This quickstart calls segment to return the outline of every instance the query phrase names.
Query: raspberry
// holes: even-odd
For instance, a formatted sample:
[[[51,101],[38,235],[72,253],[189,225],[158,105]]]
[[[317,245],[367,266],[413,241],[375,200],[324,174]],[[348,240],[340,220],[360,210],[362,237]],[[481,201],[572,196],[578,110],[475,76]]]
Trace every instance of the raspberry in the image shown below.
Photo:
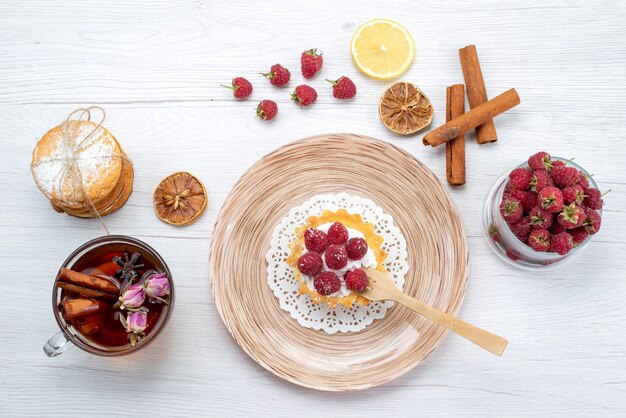
[[[352,238],[347,241],[345,246],[347,253],[348,257],[352,260],[359,260],[364,257],[368,250],[368,245],[365,239],[361,238]]]
[[[592,209],[588,208],[584,210],[586,218],[582,225],[589,234],[592,235],[596,233],[600,230],[601,222],[601,217],[599,213]]]
[[[533,170],[550,170],[552,166],[551,156],[545,151],[541,151],[531,156],[528,160],[529,167]]]
[[[548,186],[554,186],[552,178],[548,172],[544,170],[535,170],[532,174],[530,185],[530,190],[536,192],[537,192]]]
[[[310,79],[322,68],[323,64],[323,60],[322,53],[318,53],[316,49],[310,49],[302,52],[301,57],[301,70],[303,75],[305,79]]]
[[[568,253],[573,246],[573,242],[572,237],[569,233],[565,232],[561,232],[553,236],[550,243],[550,247],[549,251],[558,253],[560,255],[564,255]]]
[[[541,208],[541,206],[537,206],[529,212],[529,216],[531,224],[535,229],[547,229],[552,225],[553,221],[553,214]]]
[[[554,169],[556,167],[564,167],[566,163],[560,160],[554,160],[556,161],[552,161],[552,169]],[[547,170],[551,172],[553,170]]]
[[[327,234],[320,230],[316,228],[308,228],[304,234],[305,246],[307,250],[312,252],[316,252],[320,254],[324,252],[328,246],[328,239]]]
[[[298,104],[302,107],[306,107],[315,102],[317,98],[317,94],[315,90],[311,87],[307,85],[299,85],[294,91],[291,95],[292,100],[297,104]]]
[[[509,258],[514,261],[521,259],[521,257],[519,253],[513,249],[507,248],[505,252],[508,258]]]
[[[578,227],[582,225],[586,217],[585,213],[583,208],[579,206],[574,203],[570,204],[571,205],[564,206],[563,211],[558,215],[557,219],[560,224],[566,227],[566,229],[572,229]]]
[[[515,189],[512,183],[508,182],[507,182],[505,186],[504,195],[512,193]]]
[[[333,97],[340,99],[349,99],[353,98],[356,94],[357,90],[355,85],[352,80],[347,77],[343,76],[338,79],[334,81],[327,79],[325,80],[332,84],[333,90]]]
[[[297,264],[299,271],[303,274],[311,276],[315,276],[317,274],[322,270],[323,266],[323,262],[321,257],[318,253],[312,252],[307,252],[298,259]]]
[[[587,175],[586,175],[582,173],[579,176],[577,182],[575,183],[579,185],[586,191],[589,187],[589,183]]]
[[[528,241],[529,236],[533,228],[528,217],[525,217],[517,222],[510,224],[509,223],[509,227],[512,232],[518,239],[524,243]]]
[[[553,222],[552,226],[549,228],[550,232],[555,235],[559,233],[567,231],[566,230],[566,228],[562,225],[557,222]]]
[[[524,212],[530,212],[537,204],[538,199],[537,198],[537,193],[530,191],[518,190],[514,190],[510,196],[519,200],[522,206]]]
[[[517,168],[512,170],[509,176],[509,182],[512,183],[514,188],[518,190],[525,190],[529,189],[532,176],[532,173],[528,169],[524,168]]]
[[[497,243],[501,243],[501,239],[499,234],[498,229],[496,225],[492,223],[489,228],[488,231],[489,234],[492,240]]]
[[[520,201],[515,198],[510,196],[503,199],[500,205],[500,212],[504,220],[508,223],[517,222],[523,215],[523,209]]]
[[[589,234],[584,227],[579,227],[568,231],[572,237],[573,244],[573,248],[579,245],[586,240],[586,239],[589,235]]]
[[[550,186],[541,190],[538,195],[538,202],[542,208],[548,211],[553,213],[560,212],[563,208],[563,196],[561,190],[554,186]]]
[[[589,208],[594,210],[598,210],[602,209],[603,205],[602,194],[598,189],[592,188],[586,189],[586,196],[583,201],[584,205]]]
[[[348,231],[344,225],[339,222],[334,222],[329,228],[327,233],[330,244],[338,245],[346,243],[348,239],[349,235]]]
[[[248,96],[252,93],[253,89],[252,84],[246,79],[242,77],[237,77],[232,80],[231,86],[221,85],[223,87],[228,88],[233,90],[233,94],[235,98],[239,99],[244,98]]]
[[[347,265],[348,261],[348,257],[347,252],[344,246],[336,245],[329,246],[324,254],[324,258],[327,266],[331,269],[336,270],[341,270]]]
[[[256,111],[257,115],[263,120],[272,120],[276,116],[278,109],[277,105],[274,101],[268,100],[263,100],[258,104]]]
[[[552,235],[548,230],[544,229],[536,229],[531,232],[529,238],[528,245],[536,251],[543,252],[548,251],[550,247],[550,243]]]
[[[269,79],[271,84],[275,86],[280,87],[285,86],[289,82],[290,78],[290,73],[288,69],[279,64],[274,64],[270,69],[269,73],[262,73],[263,76]]]
[[[368,275],[361,269],[356,269],[351,271],[346,272],[344,276],[344,280],[348,289],[359,292],[365,290],[369,283]]]
[[[330,295],[334,293],[338,292],[341,286],[341,281],[335,273],[328,271],[323,271],[316,276],[313,283],[316,290],[319,294],[326,296]]]
[[[585,193],[583,189],[580,185],[574,184],[574,185],[566,187],[562,189],[563,199],[565,205],[568,205],[572,203],[577,203],[575,204],[580,205],[585,197]]]
[[[576,168],[563,165],[563,166],[558,165],[553,167],[550,173],[554,182],[557,187],[562,188],[575,184],[577,181],[580,173]]]

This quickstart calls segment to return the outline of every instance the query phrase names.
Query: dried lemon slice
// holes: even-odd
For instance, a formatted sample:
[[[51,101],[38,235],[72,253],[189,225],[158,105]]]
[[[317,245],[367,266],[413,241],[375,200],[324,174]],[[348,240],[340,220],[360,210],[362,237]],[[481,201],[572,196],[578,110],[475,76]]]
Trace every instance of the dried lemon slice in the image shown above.
[[[386,89],[381,98],[379,105],[379,114],[382,122],[387,128],[396,133],[404,135],[408,135],[417,132],[430,124],[434,114],[434,110],[432,104],[426,95],[416,86],[407,82],[396,82]]]
[[[403,26],[393,20],[385,19],[376,19],[367,22],[358,28],[351,41],[351,54],[357,68],[366,75],[376,79],[386,80],[400,76],[407,70],[413,61],[415,55],[413,38]]]
[[[167,223],[178,226],[189,224],[195,221],[203,212],[207,203],[207,194],[204,185],[194,176],[186,172],[176,172],[162,180],[155,190],[153,198],[155,211],[159,219]]]

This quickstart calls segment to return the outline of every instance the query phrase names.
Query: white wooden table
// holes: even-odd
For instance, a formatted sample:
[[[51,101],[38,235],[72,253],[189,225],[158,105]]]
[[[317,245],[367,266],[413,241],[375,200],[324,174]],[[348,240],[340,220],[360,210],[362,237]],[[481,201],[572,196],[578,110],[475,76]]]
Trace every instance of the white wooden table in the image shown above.
[[[0,3],[0,160],[2,303],[0,310],[0,415],[117,416],[230,416],[323,415],[454,416],[617,416],[626,414],[626,335],[625,218],[626,6],[618,2],[556,1],[439,2],[387,1],[365,6],[365,2],[218,2],[203,0],[118,1],[56,1],[7,1]],[[219,318],[209,289],[208,250],[217,213],[231,187],[248,167],[267,152],[298,138],[326,132],[352,132],[378,137],[408,150],[445,180],[444,148],[422,147],[420,137],[402,138],[390,134],[378,120],[377,102],[386,83],[367,79],[355,69],[347,48],[356,26],[374,17],[390,17],[407,25],[418,46],[415,63],[403,78],[419,85],[431,98],[436,109],[435,126],[444,120],[445,85],[462,82],[457,49],[473,42],[477,45],[490,96],[516,86],[523,104],[496,121],[500,142],[479,147],[470,135],[467,146],[467,186],[450,191],[460,210],[471,247],[471,274],[461,317],[506,336],[511,342],[504,358],[496,358],[450,334],[433,354],[417,368],[387,385],[358,393],[320,393],[283,382],[252,361],[234,342]],[[74,109],[91,103],[107,107],[106,127],[117,136],[136,166],[135,190],[125,207],[105,220],[112,231],[137,237],[154,246],[169,263],[177,282],[176,312],[164,334],[142,353],[122,358],[99,358],[75,349],[53,360],[45,357],[40,346],[58,329],[51,313],[50,293],[53,276],[66,255],[82,243],[103,233],[97,220],[81,220],[55,213],[34,185],[29,170],[31,151],[39,137]],[[549,274],[532,274],[508,267],[491,253],[481,233],[481,203],[493,178],[540,148],[575,160],[593,172],[602,189],[613,188],[607,199],[603,228],[582,257],[566,267]],[[174,228],[156,219],[151,204],[152,191],[161,178],[176,170],[188,170],[204,180],[211,200],[207,211],[197,223],[187,228]],[[292,88],[303,80],[299,72],[299,52],[314,47],[324,50],[324,72],[311,83],[321,93],[316,105],[302,111],[288,100]],[[345,74],[353,78],[359,90],[355,101],[343,104],[333,99],[324,80]],[[277,90],[256,75],[278,61],[292,70],[293,80],[288,90]],[[220,85],[239,75],[251,78],[256,88],[251,100],[235,103]],[[255,104],[265,97],[277,100],[281,111],[273,124],[254,118]]]

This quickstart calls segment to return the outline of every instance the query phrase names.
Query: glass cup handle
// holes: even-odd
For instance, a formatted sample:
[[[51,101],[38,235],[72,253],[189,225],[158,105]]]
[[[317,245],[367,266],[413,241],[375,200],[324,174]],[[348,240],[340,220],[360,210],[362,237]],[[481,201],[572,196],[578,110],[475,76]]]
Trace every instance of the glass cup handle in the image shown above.
[[[51,358],[59,355],[66,351],[70,348],[73,347],[73,343],[66,338],[63,332],[58,332],[46,342],[43,348],[46,355]]]

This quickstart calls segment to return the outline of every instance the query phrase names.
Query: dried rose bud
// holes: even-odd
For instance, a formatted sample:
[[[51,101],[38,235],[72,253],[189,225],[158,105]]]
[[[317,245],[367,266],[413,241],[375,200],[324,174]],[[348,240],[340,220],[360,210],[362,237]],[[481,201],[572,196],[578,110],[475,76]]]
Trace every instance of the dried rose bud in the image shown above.
[[[127,326],[127,332],[131,332],[137,334],[141,334],[145,330],[147,323],[147,313],[144,311],[140,311],[136,312],[129,312],[126,322]]]
[[[145,292],[143,287],[136,284],[129,286],[120,298],[121,304],[121,308],[136,309],[142,306],[145,300]]]
[[[169,285],[169,281],[165,273],[159,273],[151,276],[145,280],[145,292],[149,297],[158,298],[168,295],[170,290]]]

